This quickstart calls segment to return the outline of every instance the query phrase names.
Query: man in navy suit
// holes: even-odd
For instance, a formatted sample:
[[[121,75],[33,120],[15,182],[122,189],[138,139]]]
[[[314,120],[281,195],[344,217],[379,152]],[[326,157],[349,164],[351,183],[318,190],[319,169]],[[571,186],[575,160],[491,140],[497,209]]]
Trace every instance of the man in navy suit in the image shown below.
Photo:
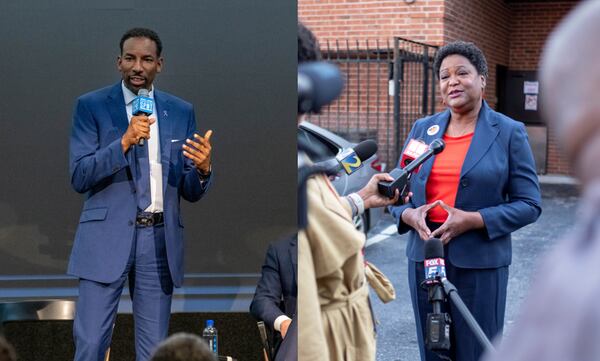
[[[162,43],[155,31],[135,27],[121,37],[117,66],[122,75],[122,82],[81,96],[76,103],[70,140],[70,170],[72,187],[86,196],[70,259],[68,273],[79,278],[79,296],[74,324],[74,336],[76,347],[75,360],[103,360],[109,345],[121,293],[127,279],[133,306],[137,360],[148,360],[155,345],[167,336],[173,286],[180,287],[183,280],[183,226],[180,215],[180,196],[191,202],[199,201],[211,185],[211,160],[210,129],[203,138],[196,133],[195,117],[192,105],[174,96],[153,88],[153,80],[162,68]],[[140,89],[147,89],[155,104],[152,116],[132,115],[132,104]],[[143,137],[145,145],[139,144]]]
[[[279,331],[281,338],[276,337],[276,346],[278,346],[282,338],[285,338],[292,319],[296,313],[297,291],[297,240],[295,236],[269,245],[262,269],[261,277],[257,286],[253,300],[250,307],[250,313],[256,318],[265,322],[271,330]]]

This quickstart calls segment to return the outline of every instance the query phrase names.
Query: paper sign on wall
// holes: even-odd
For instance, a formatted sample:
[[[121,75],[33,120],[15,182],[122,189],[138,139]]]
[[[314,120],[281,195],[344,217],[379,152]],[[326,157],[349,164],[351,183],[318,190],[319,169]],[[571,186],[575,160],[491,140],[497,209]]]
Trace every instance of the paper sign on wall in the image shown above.
[[[539,82],[537,81],[524,81],[524,86],[523,93],[526,94],[535,94],[535,95],[539,94]]]
[[[537,111],[538,105],[538,96],[536,95],[531,95],[527,94],[526,96],[525,94],[525,110],[528,110]]]

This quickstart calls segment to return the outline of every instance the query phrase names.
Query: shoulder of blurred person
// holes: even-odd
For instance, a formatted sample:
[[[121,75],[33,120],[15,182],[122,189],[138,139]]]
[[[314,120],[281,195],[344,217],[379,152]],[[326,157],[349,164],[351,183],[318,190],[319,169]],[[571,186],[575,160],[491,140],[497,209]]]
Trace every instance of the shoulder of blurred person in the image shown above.
[[[172,335],[158,345],[150,361],[216,361],[216,358],[209,348],[205,341],[197,335],[188,333],[177,333]]]
[[[507,336],[499,346],[497,352],[486,357],[486,361],[515,360],[596,360],[600,358],[600,311],[598,307],[600,296],[600,273],[597,268],[600,258],[600,173],[597,161],[600,156],[600,104],[597,100],[600,74],[600,49],[590,45],[600,31],[600,2],[590,1],[582,3],[562,21],[549,38],[541,59],[540,80],[542,99],[541,108],[544,118],[553,125],[566,156],[583,185],[580,208],[575,226],[553,251],[540,262],[531,290],[524,303],[519,316]]]
[[[600,256],[600,182],[596,182],[583,193],[579,221],[569,233],[568,237],[563,238],[554,249],[539,262],[531,282],[531,288],[520,310],[519,316],[498,346],[497,352],[486,356],[484,361],[497,361],[506,360],[517,361],[538,360],[553,361],[576,360],[596,360],[600,358],[600,311],[597,304],[600,299],[600,272],[597,272]]]

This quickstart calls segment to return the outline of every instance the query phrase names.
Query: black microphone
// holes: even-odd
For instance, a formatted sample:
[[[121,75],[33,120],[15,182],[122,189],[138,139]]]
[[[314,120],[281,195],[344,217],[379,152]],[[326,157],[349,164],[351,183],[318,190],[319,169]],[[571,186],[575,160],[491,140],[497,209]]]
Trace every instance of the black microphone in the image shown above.
[[[153,99],[149,97],[149,93],[147,89],[139,89],[137,97],[134,100],[132,104],[132,115],[136,116],[139,115],[143,115],[150,116],[153,112],[154,104]],[[145,142],[145,138],[140,138],[138,142],[138,146],[144,146]]]
[[[334,158],[314,164],[323,170],[323,172],[329,175],[335,175],[344,170],[349,176],[362,167],[363,163],[377,152],[378,147],[375,141],[371,140],[365,140],[356,145],[354,148],[348,148],[344,150]]]
[[[428,299],[433,308],[433,312],[427,314],[425,343],[428,349],[436,351],[450,349],[450,325],[451,321],[449,313],[441,313],[441,306],[445,299],[444,289],[442,283],[446,278],[443,244],[439,238],[432,238],[425,242],[425,258],[424,262],[425,278],[422,286],[428,289]]]
[[[425,261],[424,259],[425,273],[425,280],[426,284],[434,283],[446,278],[443,244],[439,238],[432,238],[425,242],[424,249]]]
[[[444,150],[445,146],[445,142],[441,139],[437,138],[431,142],[427,151],[426,151],[403,168],[395,168],[389,173],[392,178],[394,178],[394,181],[380,181],[378,184],[378,189],[379,193],[388,197],[388,198],[392,198],[395,196],[396,190],[401,189],[401,195],[398,202],[401,204],[409,191],[409,183],[413,172],[433,155],[438,154]]]
[[[340,94],[344,85],[344,81],[340,71],[337,66],[327,62],[319,61],[321,62],[311,62],[303,63],[298,66],[298,73],[297,77],[298,89],[298,114],[313,113],[319,113],[321,108],[336,99]]]

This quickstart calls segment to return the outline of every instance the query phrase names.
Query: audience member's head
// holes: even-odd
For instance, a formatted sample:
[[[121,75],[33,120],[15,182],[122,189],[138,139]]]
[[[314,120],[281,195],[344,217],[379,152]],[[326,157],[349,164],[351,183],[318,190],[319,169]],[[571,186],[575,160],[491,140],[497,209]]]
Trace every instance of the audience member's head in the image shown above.
[[[0,335],[0,361],[15,361],[17,360],[16,353],[14,349],[10,343],[4,338]]]
[[[216,358],[209,348],[205,341],[197,335],[186,333],[176,333],[165,340],[159,345],[152,356],[151,361],[216,361]]]
[[[597,164],[600,153],[600,102],[597,97],[600,92],[600,47],[595,46],[597,34],[600,34],[600,1],[589,1],[583,3],[567,16],[551,35],[543,53],[541,64],[540,79],[543,116],[556,128],[556,134],[563,147],[567,157],[584,184],[600,176],[600,168]]]

